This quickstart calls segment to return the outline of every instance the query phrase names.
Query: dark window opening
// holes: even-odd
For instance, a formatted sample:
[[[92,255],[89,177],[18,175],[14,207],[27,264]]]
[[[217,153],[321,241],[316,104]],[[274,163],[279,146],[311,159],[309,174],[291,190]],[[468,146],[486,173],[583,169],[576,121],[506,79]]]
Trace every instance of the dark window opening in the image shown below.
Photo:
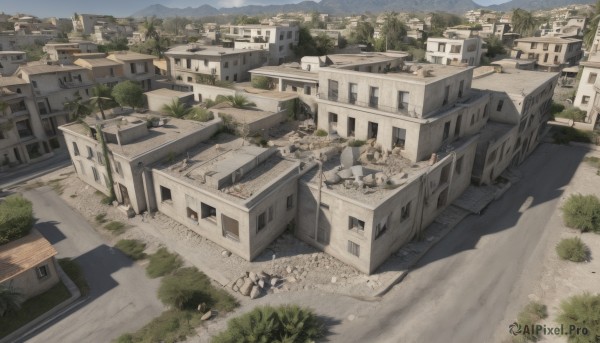
[[[172,201],[171,189],[170,191],[170,189],[163,186],[160,186],[161,197],[161,201],[163,202],[168,201]]]

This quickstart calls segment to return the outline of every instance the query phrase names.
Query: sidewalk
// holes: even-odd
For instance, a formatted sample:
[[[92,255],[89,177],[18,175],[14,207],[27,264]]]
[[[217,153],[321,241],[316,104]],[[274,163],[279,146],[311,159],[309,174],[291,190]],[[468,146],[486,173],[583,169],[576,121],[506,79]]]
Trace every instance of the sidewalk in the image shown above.
[[[2,172],[0,172],[0,191],[30,180],[65,167],[71,164],[71,160],[68,151],[65,149],[56,152],[54,156],[42,161],[36,163],[18,166]]]

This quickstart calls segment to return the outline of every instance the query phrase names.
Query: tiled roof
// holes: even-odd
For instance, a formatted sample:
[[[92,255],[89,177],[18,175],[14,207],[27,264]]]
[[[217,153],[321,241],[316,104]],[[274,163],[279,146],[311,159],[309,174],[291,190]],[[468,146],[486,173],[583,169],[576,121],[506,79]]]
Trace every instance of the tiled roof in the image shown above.
[[[57,252],[51,244],[38,232],[34,230],[27,236],[5,244],[0,246],[0,283],[12,278],[36,266],[42,262],[56,255]]]

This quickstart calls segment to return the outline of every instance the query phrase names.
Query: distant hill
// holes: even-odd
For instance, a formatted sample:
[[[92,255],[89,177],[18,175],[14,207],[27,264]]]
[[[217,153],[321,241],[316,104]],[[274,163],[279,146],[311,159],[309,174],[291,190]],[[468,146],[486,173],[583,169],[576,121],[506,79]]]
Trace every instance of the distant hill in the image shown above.
[[[295,4],[271,5],[260,6],[256,5],[218,9],[212,6],[205,4],[195,8],[190,7],[184,8],[172,8],[157,4],[149,6],[133,14],[132,17],[139,17],[156,16],[161,18],[178,16],[191,17],[202,17],[223,14],[239,15],[243,14],[250,15],[255,15],[263,13],[280,13],[306,11],[304,12],[316,11],[333,14],[361,14],[368,11],[378,13],[385,11],[400,11],[423,12],[441,11],[455,13],[462,13],[469,10],[479,8],[486,8],[499,11],[508,11],[515,8],[520,8],[529,10],[561,7],[573,4],[594,3],[596,0],[512,0],[503,4],[485,7],[470,0],[321,0],[321,2],[305,1]]]
[[[487,6],[488,9],[499,11],[509,11],[513,9],[520,8],[528,10],[535,10],[542,9],[555,8],[562,7],[575,4],[591,4],[595,3],[595,0],[512,0],[503,4]]]

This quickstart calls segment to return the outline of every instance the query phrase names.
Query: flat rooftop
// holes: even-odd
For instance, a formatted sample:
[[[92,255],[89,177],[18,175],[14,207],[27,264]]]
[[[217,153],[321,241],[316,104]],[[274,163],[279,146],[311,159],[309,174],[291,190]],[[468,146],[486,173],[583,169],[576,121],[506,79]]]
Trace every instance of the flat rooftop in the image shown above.
[[[92,68],[107,67],[111,67],[122,66],[122,63],[106,58],[79,58],[73,62],[75,64],[81,66],[88,66]]]
[[[4,87],[14,85],[21,85],[28,84],[28,82],[20,78],[12,76],[0,76],[0,87]]]
[[[116,60],[125,61],[130,61],[145,60],[149,59],[153,60],[157,58],[156,57],[152,55],[143,54],[129,51],[120,51],[118,52],[114,52],[110,54],[107,58]]]
[[[332,54],[326,56],[334,63],[331,65],[327,65],[327,67],[338,68],[357,65],[365,65],[390,61],[392,61],[408,56],[408,52],[403,56],[397,52],[395,56],[386,55],[379,53],[362,53],[360,54]]]
[[[173,90],[166,88],[161,88],[150,91],[143,93],[149,96],[155,96],[171,98],[176,98],[174,97],[180,98],[186,96],[193,95],[193,92],[185,92]]]
[[[524,38],[516,39],[515,42],[528,42],[553,43],[569,43],[582,42],[582,40],[578,39],[571,38],[553,37],[528,37]]]
[[[173,47],[164,54],[192,56],[218,56],[239,54],[257,52],[265,50],[251,49],[243,49],[225,48],[221,46],[195,46],[183,45],[181,46]]]
[[[175,162],[169,163],[159,163],[154,166],[155,169],[177,178],[183,182],[235,202],[243,203],[248,199],[257,194],[267,185],[281,177],[285,176],[287,171],[299,164],[299,162],[283,158],[274,148],[263,148],[243,143],[242,139],[227,135],[220,135],[218,139],[199,144],[192,150],[188,151]],[[243,170],[238,180],[233,180],[232,174]],[[224,185],[219,186],[220,182],[226,181]]]
[[[337,70],[334,68],[323,68],[319,70],[322,72],[331,72],[342,73],[348,75],[354,74],[357,75],[369,75],[369,77],[385,79],[406,81],[423,84],[427,84],[439,81],[445,78],[462,73],[473,68],[474,67],[453,66],[449,66],[437,64],[420,64],[409,64],[405,65],[405,68],[410,67],[412,71],[418,67],[429,71],[429,75],[425,77],[418,75],[417,72],[405,71],[390,72],[386,73],[365,72],[349,70]]]
[[[546,82],[556,77],[559,73],[533,71],[514,69],[507,69],[500,73],[495,72],[489,74],[479,75],[477,74],[484,69],[475,68],[474,75],[472,82],[472,88],[502,92],[521,96],[529,94]]]
[[[51,73],[88,70],[80,66],[72,65],[54,65],[39,64],[35,65],[28,65],[19,67],[20,70],[27,74],[32,75],[44,74]]]
[[[317,72],[312,72],[304,70],[299,67],[295,67],[283,65],[278,66],[265,66],[248,71],[253,74],[264,75],[276,77],[280,76],[290,78],[296,78],[308,80],[318,82],[319,76]]]
[[[240,123],[245,123],[249,124],[251,123],[274,115],[274,112],[266,111],[258,109],[250,108],[236,108],[229,105],[225,103],[221,103],[214,106],[209,109],[217,114],[224,114],[232,117],[236,121]]]
[[[488,121],[485,126],[480,132],[478,142],[493,142],[497,141],[503,137],[509,132],[517,126],[514,125],[492,121]]]

